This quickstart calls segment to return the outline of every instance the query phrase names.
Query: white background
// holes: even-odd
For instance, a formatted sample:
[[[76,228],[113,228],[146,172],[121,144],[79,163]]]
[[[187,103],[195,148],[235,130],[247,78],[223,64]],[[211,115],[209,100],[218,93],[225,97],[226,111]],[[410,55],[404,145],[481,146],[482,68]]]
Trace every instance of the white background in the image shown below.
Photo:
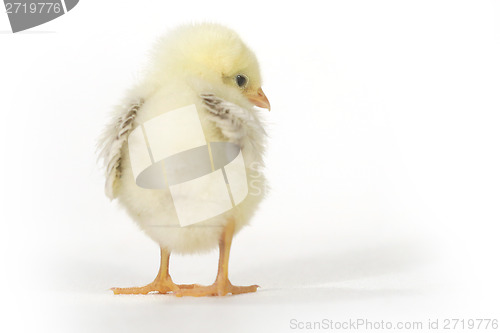
[[[499,267],[500,139],[500,1],[391,1],[293,2],[249,1],[86,1],[60,18],[22,33],[12,34],[6,14],[0,14],[1,174],[0,279],[3,331],[76,332],[191,331],[214,332],[291,332],[290,319],[304,321],[366,319],[373,321],[426,321],[436,319],[498,318],[500,271]],[[265,91],[274,109],[265,116],[270,135],[267,162],[272,191],[251,224],[234,239],[229,275],[235,284],[259,284],[262,288],[255,294],[221,298],[177,298],[167,295],[113,296],[109,287],[146,284],[154,278],[158,267],[158,246],[142,234],[115,202],[110,203],[103,193],[104,178],[96,163],[95,144],[113,105],[118,102],[147,60],[148,51],[158,36],[179,24],[207,20],[225,24],[238,31],[260,59]],[[171,258],[173,281],[184,283],[210,283],[216,275],[217,253]]]

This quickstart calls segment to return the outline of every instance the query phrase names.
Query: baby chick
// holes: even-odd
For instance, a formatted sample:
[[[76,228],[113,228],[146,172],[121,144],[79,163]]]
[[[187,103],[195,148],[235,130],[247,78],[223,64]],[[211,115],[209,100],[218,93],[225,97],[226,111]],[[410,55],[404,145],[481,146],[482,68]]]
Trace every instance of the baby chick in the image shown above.
[[[101,156],[105,162],[106,172],[105,194],[111,199],[116,198],[145,233],[160,245],[161,253],[160,269],[154,281],[144,287],[122,288],[112,288],[114,294],[146,294],[150,292],[166,293],[171,292],[178,296],[211,296],[255,292],[258,286],[233,286],[228,279],[228,259],[233,236],[247,224],[265,194],[265,179],[261,169],[266,134],[262,124],[260,112],[254,106],[270,109],[270,103],[261,88],[261,77],[258,63],[254,54],[242,41],[234,31],[217,24],[199,24],[180,27],[160,39],[154,48],[149,68],[145,72],[144,78],[127,93],[122,105],[115,109],[111,123],[107,125],[100,142]],[[207,142],[230,142],[240,146],[245,164],[249,193],[243,202],[222,214],[198,223],[182,227],[178,224],[170,190],[145,189],[136,185],[129,158],[128,135],[138,126],[162,113],[192,104],[197,108]],[[219,260],[217,277],[213,285],[208,286],[175,284],[169,274],[169,259],[171,253],[193,253],[211,250],[219,245]]]

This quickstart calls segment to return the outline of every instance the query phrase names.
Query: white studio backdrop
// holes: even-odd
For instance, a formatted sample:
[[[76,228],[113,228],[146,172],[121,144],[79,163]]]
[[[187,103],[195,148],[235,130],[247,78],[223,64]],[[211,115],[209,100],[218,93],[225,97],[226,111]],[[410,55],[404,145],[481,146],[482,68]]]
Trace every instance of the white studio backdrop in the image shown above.
[[[81,1],[71,12],[49,23],[12,35],[7,16],[0,14],[0,84],[2,116],[1,145],[1,210],[0,257],[4,331],[77,332],[190,331],[291,332],[290,321],[344,320],[366,318],[376,321],[488,318],[498,315],[500,270],[498,266],[500,182],[499,132],[500,118],[500,3],[496,1],[313,1],[296,3],[253,1],[244,5],[233,1],[113,1]],[[159,258],[157,245],[143,235],[115,202],[110,203],[103,193],[104,178],[96,163],[95,144],[112,108],[137,78],[156,37],[180,24],[201,21],[219,22],[235,29],[257,54],[273,111],[265,115],[270,137],[266,162],[271,191],[251,225],[234,238],[229,275],[236,284],[258,284],[263,287],[256,294],[225,298],[197,299],[157,295],[114,297],[108,288],[146,284],[155,276]],[[173,281],[184,283],[210,283],[216,274],[217,253],[172,257]]]

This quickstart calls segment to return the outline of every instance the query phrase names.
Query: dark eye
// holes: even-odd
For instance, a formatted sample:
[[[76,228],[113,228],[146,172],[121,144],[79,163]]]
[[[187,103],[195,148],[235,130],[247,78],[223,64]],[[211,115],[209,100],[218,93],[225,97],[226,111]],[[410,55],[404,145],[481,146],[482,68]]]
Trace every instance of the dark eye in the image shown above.
[[[237,76],[236,74],[235,80],[238,86],[242,88],[246,86],[248,82],[248,78],[244,75],[242,74],[238,74]]]

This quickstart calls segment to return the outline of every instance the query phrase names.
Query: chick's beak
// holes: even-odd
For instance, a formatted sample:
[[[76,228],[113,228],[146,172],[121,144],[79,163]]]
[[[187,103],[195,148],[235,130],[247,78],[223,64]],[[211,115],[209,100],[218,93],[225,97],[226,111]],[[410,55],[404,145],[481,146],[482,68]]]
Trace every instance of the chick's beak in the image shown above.
[[[255,94],[247,94],[247,97],[250,102],[259,107],[267,109],[270,111],[271,109],[270,103],[262,89],[263,88],[259,88]]]

